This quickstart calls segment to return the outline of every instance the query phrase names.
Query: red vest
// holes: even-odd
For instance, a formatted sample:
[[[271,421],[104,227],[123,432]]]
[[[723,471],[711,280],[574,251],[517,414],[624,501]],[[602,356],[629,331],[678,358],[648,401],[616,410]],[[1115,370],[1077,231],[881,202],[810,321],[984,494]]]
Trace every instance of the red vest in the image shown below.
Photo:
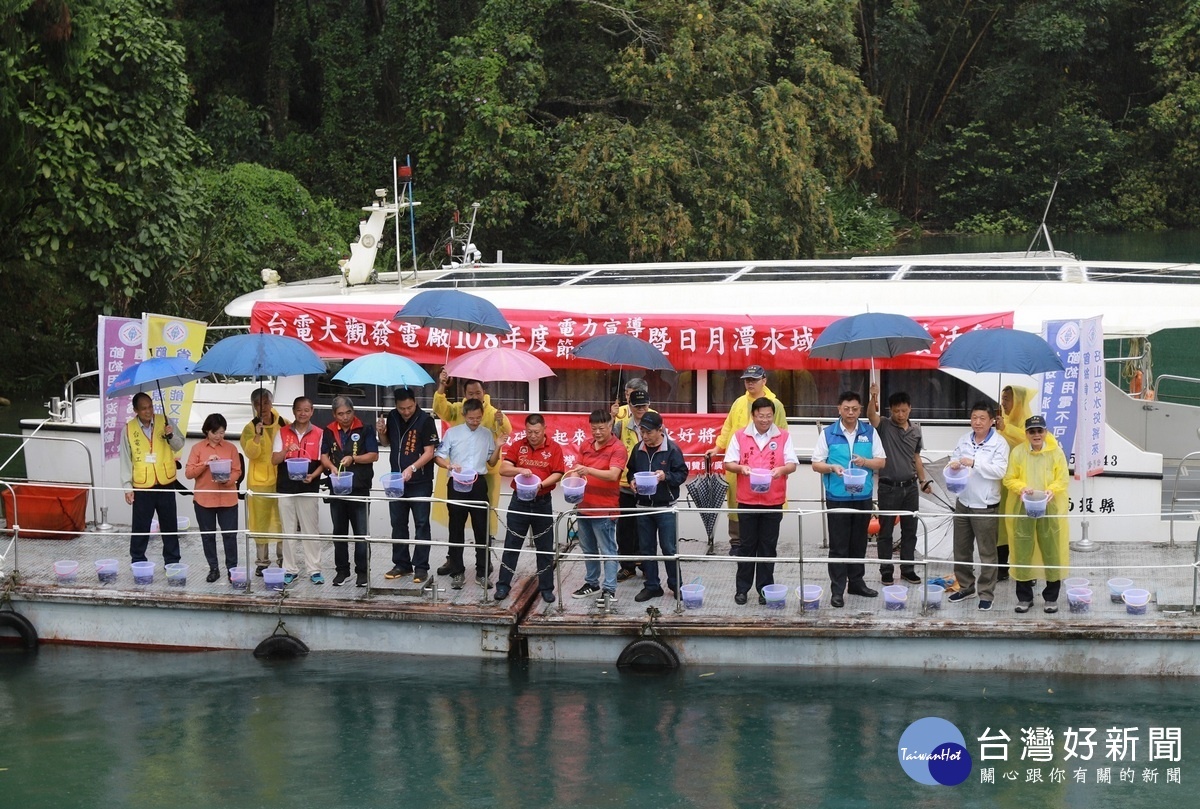
[[[755,439],[743,429],[736,432],[736,440],[739,454],[738,463],[754,469],[770,470],[784,465],[784,450],[789,436],[782,432],[770,439],[761,450],[758,446]],[[737,480],[737,502],[746,505],[778,506],[786,502],[787,476],[782,476],[773,480],[768,491],[763,493],[751,491],[749,475],[738,475]]]

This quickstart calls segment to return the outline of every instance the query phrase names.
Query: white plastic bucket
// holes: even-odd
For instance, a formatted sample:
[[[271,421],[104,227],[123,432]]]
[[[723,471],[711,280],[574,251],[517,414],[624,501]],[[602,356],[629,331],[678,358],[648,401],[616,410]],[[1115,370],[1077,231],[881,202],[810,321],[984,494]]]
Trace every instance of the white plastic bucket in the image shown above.
[[[653,496],[657,490],[658,484],[657,474],[653,472],[636,472],[634,476],[634,487],[637,494],[643,496]]]
[[[803,588],[797,588],[805,611],[815,611],[819,609],[823,590],[819,585],[803,585]]]
[[[156,563],[149,561],[139,561],[131,564],[135,585],[150,585],[153,581]]]
[[[332,493],[340,495],[350,494],[353,488],[354,476],[352,472],[335,472],[330,475]]]
[[[752,468],[749,473],[749,482],[750,490],[755,493],[765,493],[769,491],[771,483],[771,471],[766,469],[754,469]]]
[[[1123,603],[1122,596],[1125,590],[1133,588],[1134,583],[1131,579],[1118,577],[1114,577],[1109,579],[1107,583],[1110,595],[1110,599],[1112,603]]]
[[[1073,613],[1085,613],[1090,611],[1092,596],[1092,590],[1087,587],[1073,587],[1066,590],[1069,611]]]
[[[478,475],[473,471],[467,470],[461,471],[452,471],[451,474],[455,491],[462,493],[466,493],[471,491]]]
[[[587,483],[587,479],[583,477],[569,477],[563,479],[561,484],[565,501],[570,504],[577,504],[583,501]]]
[[[113,583],[117,580],[119,561],[116,559],[104,559],[95,561],[95,566],[99,582],[103,584]]]
[[[889,611],[899,611],[905,609],[907,600],[907,588],[900,585],[890,585],[882,588],[884,599],[885,609]]]
[[[58,584],[74,584],[76,580],[79,566],[78,561],[70,560],[62,560],[54,562],[54,568],[56,575]]]
[[[229,481],[231,476],[231,459],[216,459],[208,462],[209,469],[215,483],[224,483]]]
[[[943,586],[935,584],[926,584],[924,590],[924,602],[926,607],[931,610],[940,610],[942,606],[943,598],[945,590]]]
[[[766,608],[777,610],[785,609],[788,586],[780,584],[771,584],[764,587],[762,592],[766,602]]]
[[[229,569],[230,586],[235,590],[245,590],[247,587],[247,569],[243,566],[236,566]]]
[[[1144,615],[1147,610],[1147,606],[1150,594],[1147,590],[1134,588],[1130,588],[1123,591],[1122,597],[1126,605],[1126,610],[1128,614],[1135,615]]]
[[[293,481],[303,481],[309,472],[311,461],[307,458],[288,458],[285,462],[289,479]]]
[[[285,584],[285,570],[280,567],[268,567],[263,572],[263,578],[266,589],[276,591],[280,591],[284,590]]]
[[[847,492],[851,494],[861,493],[864,489],[868,470],[856,467],[845,468],[842,476],[844,485]]]
[[[682,603],[685,609],[697,609],[702,608],[705,589],[704,585],[695,583],[683,585],[680,589]]]
[[[165,565],[165,570],[167,581],[167,585],[173,587],[182,587],[186,586],[189,567],[186,563],[170,563]]]
[[[538,493],[540,485],[540,479],[535,475],[531,475],[521,474],[514,477],[514,484],[517,496],[519,500],[528,502],[534,500]]]
[[[404,493],[404,480],[403,473],[388,473],[380,477],[380,483],[386,496],[394,498],[402,497]]]
[[[1025,507],[1026,515],[1031,518],[1039,518],[1045,515],[1049,497],[1044,491],[1039,493],[1027,494],[1022,494],[1022,501]]]
[[[947,465],[943,472],[943,476],[946,487],[948,491],[954,494],[960,494],[966,487],[970,472],[970,468],[966,467],[961,467],[956,470]]]

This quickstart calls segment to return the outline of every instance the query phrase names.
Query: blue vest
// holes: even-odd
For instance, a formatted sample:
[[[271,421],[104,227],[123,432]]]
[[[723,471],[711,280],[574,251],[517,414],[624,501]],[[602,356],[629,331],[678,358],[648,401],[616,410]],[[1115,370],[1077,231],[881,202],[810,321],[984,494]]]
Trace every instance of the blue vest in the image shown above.
[[[849,468],[851,454],[873,459],[874,428],[866,421],[859,420],[853,450],[850,446],[842,429],[841,421],[838,420],[826,428],[824,432],[829,453],[826,462],[830,464]],[[852,495],[847,492],[841,476],[828,473],[823,475],[827,501],[872,499],[874,484],[874,471],[863,467],[857,467],[868,471],[862,492]]]

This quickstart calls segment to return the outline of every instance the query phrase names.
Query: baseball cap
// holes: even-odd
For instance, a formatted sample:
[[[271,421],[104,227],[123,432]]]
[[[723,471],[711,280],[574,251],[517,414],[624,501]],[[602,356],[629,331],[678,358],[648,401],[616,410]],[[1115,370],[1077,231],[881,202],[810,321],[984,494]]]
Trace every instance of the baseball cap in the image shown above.
[[[750,365],[741,376],[742,379],[762,379],[766,377],[766,373],[764,369],[761,365]]]
[[[647,413],[642,418],[639,426],[643,429],[658,430],[662,429],[663,423],[661,416],[657,413],[652,411]]]
[[[629,404],[631,407],[642,406],[648,406],[650,402],[649,396],[645,391],[635,390],[629,394]]]
[[[1036,428],[1040,428],[1045,429],[1047,425],[1043,416],[1039,415],[1034,415],[1027,419],[1024,426],[1026,431]]]

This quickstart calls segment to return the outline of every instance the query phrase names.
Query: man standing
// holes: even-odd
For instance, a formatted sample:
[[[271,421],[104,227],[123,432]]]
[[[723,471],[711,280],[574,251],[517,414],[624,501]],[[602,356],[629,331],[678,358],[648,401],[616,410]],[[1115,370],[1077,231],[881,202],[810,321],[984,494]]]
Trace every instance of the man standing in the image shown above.
[[[1009,456],[1008,443],[994,430],[992,412],[988,403],[981,401],[973,404],[970,416],[971,430],[961,438],[951,454],[950,469],[967,468],[971,470],[964,490],[958,494],[953,525],[955,576],[959,589],[948,597],[948,602],[957,603],[979,596],[979,610],[991,610],[997,573],[998,505],[1000,501],[1001,482],[1006,473]],[[982,569],[977,581],[974,573],[973,558],[977,547]]]
[[[256,416],[245,426],[240,437],[240,444],[247,461],[246,481],[247,493],[246,502],[247,528],[256,546],[256,575],[261,577],[263,571],[271,563],[270,544],[273,538],[276,542],[276,557],[279,565],[283,567],[282,530],[276,494],[277,468],[272,461],[272,450],[275,438],[284,422],[273,408],[273,395],[264,388],[258,388],[251,394],[251,404]]]
[[[661,416],[657,413],[647,413],[641,420],[642,439],[631,454],[627,467],[627,481],[632,484],[638,472],[649,472],[654,474],[658,482],[654,494],[644,495],[636,492],[636,504],[645,511],[638,514],[640,553],[645,556],[670,556],[676,555],[677,529],[677,515],[672,509],[678,498],[680,488],[688,477],[688,470],[680,448],[666,437]],[[663,596],[657,560],[646,559],[641,563],[645,580],[643,588],[635,597],[636,603]],[[677,562],[665,561],[668,588],[677,596],[679,587]]]
[[[787,477],[797,469],[798,461],[789,433],[774,424],[775,404],[765,396],[752,402],[752,422],[745,429],[735,433],[724,458],[725,469],[737,478],[740,530],[739,556],[749,559],[772,559],[776,558],[779,532],[786,500]],[[747,594],[752,587],[757,590],[760,605],[767,603],[762,589],[773,583],[774,562],[740,562],[737,569],[734,601],[740,605],[747,604]],[[751,473],[769,472],[769,483],[751,481]]]
[[[812,469],[822,475],[827,509],[854,510],[850,513],[827,512],[830,558],[865,558],[872,500],[874,472],[884,468],[886,455],[877,432],[869,423],[860,422],[861,402],[859,394],[853,391],[844,391],[838,399],[839,419],[819,433],[812,457]],[[839,608],[844,606],[844,592],[865,597],[876,597],[879,592],[867,586],[863,580],[865,564],[838,561],[829,563],[831,586],[830,605]],[[843,476],[847,468],[866,469],[866,477],[858,491],[851,491],[845,484]]]
[[[749,425],[751,421],[751,406],[757,399],[765,397],[772,401],[775,410],[773,423],[782,431],[787,431],[786,413],[783,405],[767,386],[765,369],[759,365],[750,365],[741,376],[746,392],[733,403],[714,446],[705,453],[710,458],[719,453],[723,456],[732,442],[735,434]],[[737,477],[727,470],[727,508],[731,509],[728,515],[728,531],[730,543],[730,555],[737,555],[737,545],[739,541],[739,530],[737,508]]]
[[[925,491],[929,485],[920,453],[923,449],[921,425],[909,420],[911,405],[907,392],[895,392],[889,398],[889,420],[879,418],[879,385],[872,383],[867,413],[868,420],[877,431],[886,454],[886,463],[879,477],[878,506],[880,512],[899,511],[917,512],[920,507],[919,491]],[[913,566],[917,535],[917,518],[915,514],[899,516],[901,532],[900,549],[901,579],[907,583],[920,584],[921,580]],[[893,584],[893,566],[882,562],[891,560],[893,555],[892,537],[896,520],[895,515],[881,514],[877,548],[882,584]]]
[[[500,446],[489,429],[482,427],[484,419],[484,404],[478,399],[467,399],[462,404],[463,423],[447,430],[435,453],[434,462],[447,472],[474,472],[476,477],[469,491],[462,492],[455,486],[449,487],[448,530],[451,545],[446,563],[437,569],[438,575],[451,575],[452,589],[461,589],[465,582],[465,568],[463,558],[466,520],[470,518],[476,545],[476,578],[481,588],[489,588],[488,529],[488,490],[487,471],[499,462]]]
[[[621,476],[619,487],[619,507],[621,511],[616,524],[616,539],[619,555],[626,558],[621,561],[616,581],[620,582],[634,578],[639,563],[630,558],[638,555],[640,544],[638,528],[638,518],[634,511],[637,502],[632,486]],[[642,439],[641,424],[647,413],[657,413],[650,408],[650,400],[647,392],[636,387],[631,380],[628,389],[628,414],[615,422],[615,431],[624,446],[627,458]]]
[[[281,426],[273,442],[272,462],[277,466],[276,492],[284,496],[277,498],[282,534],[298,538],[283,541],[283,566],[285,570],[285,582],[291,584],[299,577],[298,546],[302,551],[306,573],[314,585],[322,585],[324,580],[321,568],[322,544],[319,539],[319,486],[323,468],[321,459],[324,430],[310,422],[314,409],[310,399],[301,395],[294,400],[292,408],[294,422]],[[307,469],[300,480],[292,480],[286,463],[290,458],[307,460]]]
[[[576,446],[578,465],[567,474],[587,478],[588,482],[579,509],[578,525],[580,546],[585,556],[585,583],[571,595],[576,600],[599,594],[598,603],[602,604],[606,598],[613,604],[617,599],[618,565],[614,557],[617,553],[616,530],[619,502],[619,486],[628,458],[625,445],[613,435],[611,414],[602,409],[595,409],[589,417],[592,440],[582,442]],[[601,588],[601,563],[597,556],[603,557],[603,588]]]
[[[512,433],[512,424],[503,412],[492,405],[490,397],[485,391],[483,383],[477,380],[465,380],[463,388],[463,401],[450,403],[445,394],[450,378],[444,370],[439,375],[438,386],[433,399],[433,413],[443,421],[446,429],[462,424],[465,419],[465,405],[467,401],[479,401],[482,408],[482,423],[492,434],[498,445],[503,445]],[[497,509],[501,485],[499,466],[480,471],[481,476],[486,474],[490,510],[488,514],[488,537],[490,542],[498,527]],[[439,475],[435,485],[435,490],[439,499],[447,499],[448,490],[453,488],[447,486],[448,476],[444,473]],[[433,516],[440,521],[449,521],[446,507],[440,502],[434,505]]]
[[[439,440],[433,418],[417,406],[414,392],[408,388],[396,388],[393,394],[396,408],[377,420],[377,432],[380,446],[391,448],[390,461],[392,473],[403,473],[404,495],[390,501],[389,506],[393,540],[401,540],[392,545],[393,568],[384,574],[386,579],[396,579],[412,574],[414,583],[424,583],[428,577],[431,534],[430,523],[431,502],[427,499],[433,494],[433,459]],[[409,539],[409,516],[411,512],[416,542],[410,557]]]
[[[163,416],[155,413],[152,397],[140,391],[131,400],[136,416],[129,421],[121,435],[120,452],[121,478],[127,504],[132,505],[132,523],[130,541],[131,562],[147,561],[146,554],[152,520],[157,513],[162,538],[164,564],[180,562],[175,480],[176,472],[174,453],[184,447],[184,435]]]
[[[495,601],[505,600],[510,591],[511,581],[519,560],[519,552],[529,532],[533,532],[533,541],[537,554],[536,565],[540,593],[546,604],[555,602],[553,570],[554,554],[553,522],[551,493],[565,472],[563,453],[557,443],[546,440],[546,425],[543,415],[532,413],[526,417],[524,438],[508,447],[500,466],[500,474],[505,477],[528,475],[538,478],[538,488],[532,500],[522,500],[515,490],[516,480],[507,518],[508,527],[495,595]]]
[[[331,474],[338,472],[349,472],[353,474],[352,490],[349,496],[331,496],[329,501],[333,535],[365,537],[369,535],[368,510],[367,502],[372,484],[373,464],[378,460],[378,445],[375,431],[365,426],[355,414],[352,400],[346,396],[335,396],[332,402],[334,421],[325,431],[322,446],[322,465]],[[351,576],[348,541],[334,541],[335,575],[333,586],[343,586]],[[354,554],[357,587],[366,587],[368,582],[368,547],[366,541],[355,541]]]
[[[1065,516],[1067,512],[1068,465],[1060,445],[1046,431],[1045,418],[1037,414],[1025,420],[1026,442],[1012,450],[1003,485],[1021,505],[1020,515],[1008,518],[1013,522],[1012,576],[1016,581],[1017,613],[1026,613],[1033,607],[1033,587],[1043,568],[1046,585],[1042,592],[1046,613],[1057,613],[1061,581],[1069,564],[1069,538]],[[1035,519],[1026,515],[1023,496],[1045,495],[1047,499],[1045,516]]]

